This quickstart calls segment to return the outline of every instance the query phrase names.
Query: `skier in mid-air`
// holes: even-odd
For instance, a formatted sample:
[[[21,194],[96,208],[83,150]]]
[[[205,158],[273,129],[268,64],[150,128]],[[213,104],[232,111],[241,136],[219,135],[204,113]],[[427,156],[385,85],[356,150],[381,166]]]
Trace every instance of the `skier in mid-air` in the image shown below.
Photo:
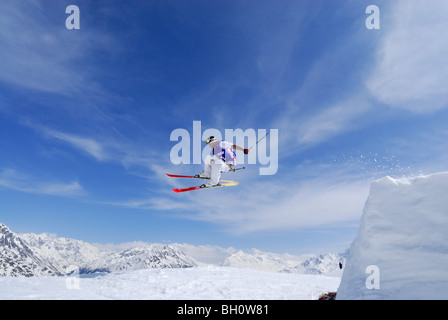
[[[201,173],[194,176],[171,174],[165,173],[169,177],[177,178],[200,179],[208,179],[207,183],[197,186],[178,189],[172,189],[174,192],[179,193],[216,187],[229,187],[238,185],[237,181],[220,180],[222,173],[230,171],[234,172],[241,169],[244,169],[244,167],[236,169],[232,167],[237,165],[235,150],[243,151],[245,155],[271,132],[269,130],[263,137],[256,142],[253,146],[248,149],[243,148],[225,141],[219,141],[214,136],[210,136],[206,141],[212,150],[205,160],[204,163],[204,169]]]
[[[197,176],[201,178],[208,178],[209,180],[204,185],[204,187],[213,187],[219,185],[221,174],[227,172],[236,170],[232,167],[237,165],[236,153],[232,150],[237,150],[242,151],[246,154],[248,154],[249,150],[236,145],[234,145],[226,141],[221,141],[217,140],[214,136],[210,136],[206,141],[207,145],[212,149],[210,153],[205,160],[204,169],[201,173]]]

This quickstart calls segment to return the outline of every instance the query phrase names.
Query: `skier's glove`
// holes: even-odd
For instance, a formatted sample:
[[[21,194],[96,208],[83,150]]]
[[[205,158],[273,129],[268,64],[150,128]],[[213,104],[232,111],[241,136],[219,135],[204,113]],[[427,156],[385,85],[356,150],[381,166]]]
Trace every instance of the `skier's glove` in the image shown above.
[[[248,154],[249,153],[249,149],[244,149],[244,154]]]

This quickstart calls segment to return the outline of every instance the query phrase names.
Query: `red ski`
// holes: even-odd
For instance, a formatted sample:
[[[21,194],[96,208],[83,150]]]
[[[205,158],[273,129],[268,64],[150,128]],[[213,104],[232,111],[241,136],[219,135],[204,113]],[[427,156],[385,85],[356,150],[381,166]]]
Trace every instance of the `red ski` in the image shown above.
[[[179,178],[183,178],[200,179],[210,179],[208,178],[200,177],[196,175],[196,176],[179,175],[176,175],[165,173],[168,177]]]
[[[235,186],[239,184],[238,183],[237,181],[233,181],[221,180],[219,185],[207,187],[206,185],[192,187],[179,189],[172,189],[174,192],[179,193],[191,191],[207,189],[223,187]]]

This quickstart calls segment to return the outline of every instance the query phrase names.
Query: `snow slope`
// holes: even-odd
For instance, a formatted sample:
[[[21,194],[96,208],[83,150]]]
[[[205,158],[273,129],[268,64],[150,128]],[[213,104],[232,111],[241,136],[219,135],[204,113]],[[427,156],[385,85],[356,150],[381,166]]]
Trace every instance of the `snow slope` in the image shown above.
[[[0,277],[0,300],[23,299],[84,299],[88,300],[99,299],[137,299],[166,300],[275,300],[280,299],[315,300],[324,292],[335,291],[339,284],[341,278],[312,275],[276,273],[224,267],[209,266],[177,269],[152,269],[102,274],[64,277]]]
[[[448,299],[448,172],[408,179],[394,179],[386,177],[372,183],[370,193],[364,209],[357,235],[352,244],[336,299]]]

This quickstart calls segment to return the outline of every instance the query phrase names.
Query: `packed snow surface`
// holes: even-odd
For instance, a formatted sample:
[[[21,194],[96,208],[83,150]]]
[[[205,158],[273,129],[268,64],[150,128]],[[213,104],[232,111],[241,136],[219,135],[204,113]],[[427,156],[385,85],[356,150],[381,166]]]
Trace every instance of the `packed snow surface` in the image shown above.
[[[386,177],[372,183],[370,193],[364,209],[357,235],[352,244],[336,299],[448,299],[448,172],[408,179],[394,179]]]
[[[209,266],[203,267],[172,269],[152,269],[89,275],[57,277],[0,277],[0,300],[15,299],[62,299],[66,300],[77,299],[137,299],[166,300],[215,300],[220,299],[231,300],[275,300],[279,299],[310,300],[316,300],[323,292],[336,291],[341,278],[318,275],[312,275],[258,271],[226,267]]]

